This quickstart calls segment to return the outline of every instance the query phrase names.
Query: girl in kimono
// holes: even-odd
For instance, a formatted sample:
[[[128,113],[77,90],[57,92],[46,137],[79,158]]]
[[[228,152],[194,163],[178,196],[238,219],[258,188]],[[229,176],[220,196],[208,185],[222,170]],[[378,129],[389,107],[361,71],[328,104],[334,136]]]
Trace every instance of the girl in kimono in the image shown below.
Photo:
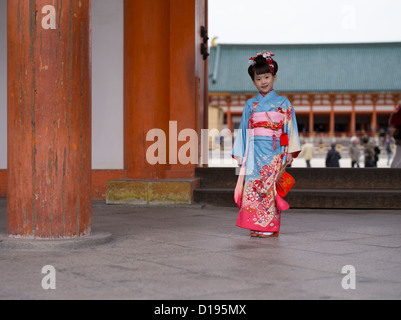
[[[249,59],[250,65],[248,71],[254,85],[259,92],[257,96],[247,101],[243,113],[238,133],[233,148],[233,156],[238,162],[244,175],[238,178],[244,180],[240,193],[240,200],[236,202],[240,209],[236,226],[250,230],[251,237],[258,237],[269,238],[278,236],[280,229],[281,213],[276,204],[276,182],[282,169],[287,165],[291,165],[293,158],[297,157],[301,150],[296,119],[294,109],[288,99],[277,95],[273,88],[277,78],[278,64],[272,59],[274,55],[270,52],[265,52]]]

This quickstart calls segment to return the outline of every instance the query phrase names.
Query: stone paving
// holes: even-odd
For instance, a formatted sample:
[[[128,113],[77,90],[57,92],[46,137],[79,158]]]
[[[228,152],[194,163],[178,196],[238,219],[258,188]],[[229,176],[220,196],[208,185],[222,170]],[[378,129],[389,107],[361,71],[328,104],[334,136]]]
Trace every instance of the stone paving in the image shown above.
[[[235,227],[237,209],[195,205],[178,208],[136,208],[125,206],[106,206],[102,200],[93,203],[93,233],[106,232],[112,233],[112,240],[106,244],[73,250],[34,251],[0,249],[0,299],[61,299],[210,300],[327,299],[401,299],[401,211],[309,210],[291,210],[283,214],[280,238],[268,239],[250,238],[247,231]],[[56,271],[56,290],[46,290],[42,289],[42,268],[47,265],[53,265]],[[342,285],[343,279],[350,274],[342,274],[343,266],[352,265],[356,272],[356,289],[345,290]],[[0,199],[0,234],[6,235],[6,199]]]

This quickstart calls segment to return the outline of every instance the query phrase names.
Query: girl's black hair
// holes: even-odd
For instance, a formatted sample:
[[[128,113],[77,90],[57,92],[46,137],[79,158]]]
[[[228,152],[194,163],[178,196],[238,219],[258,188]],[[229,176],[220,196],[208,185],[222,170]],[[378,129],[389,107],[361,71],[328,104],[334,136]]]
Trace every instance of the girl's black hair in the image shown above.
[[[270,67],[269,64],[263,56],[260,56],[256,57],[254,61],[255,61],[253,65],[252,65],[248,68],[248,72],[253,81],[254,81],[255,77],[255,75],[258,75],[267,73],[271,73]],[[277,62],[273,60],[274,67],[274,71],[273,76],[277,74],[278,70],[278,66]]]

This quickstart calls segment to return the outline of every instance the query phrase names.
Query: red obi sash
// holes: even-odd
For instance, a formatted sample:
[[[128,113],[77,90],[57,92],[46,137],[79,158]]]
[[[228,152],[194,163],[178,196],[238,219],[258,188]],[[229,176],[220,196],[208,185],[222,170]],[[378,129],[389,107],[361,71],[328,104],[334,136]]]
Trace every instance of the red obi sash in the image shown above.
[[[282,131],[284,131],[284,124],[285,118],[284,114],[277,112],[260,112],[258,113],[253,113],[250,118],[249,128],[254,130],[254,136],[269,136],[273,137],[273,147],[275,151],[277,148],[277,138],[280,138],[280,146],[288,146],[288,135]]]

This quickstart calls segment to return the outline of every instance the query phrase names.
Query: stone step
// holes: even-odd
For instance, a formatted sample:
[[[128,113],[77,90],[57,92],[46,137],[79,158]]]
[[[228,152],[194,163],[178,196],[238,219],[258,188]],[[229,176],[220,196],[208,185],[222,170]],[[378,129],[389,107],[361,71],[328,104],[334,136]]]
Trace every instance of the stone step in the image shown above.
[[[343,209],[401,209],[401,190],[391,190],[377,189],[373,190],[365,189],[323,189],[319,190],[313,189],[293,189],[287,196],[285,200],[289,203],[292,208],[296,208]]]
[[[312,189],[316,190],[329,189],[360,189],[377,190],[381,189],[390,190],[401,190],[401,169],[365,168],[288,168],[288,173],[292,175],[296,181],[294,189]]]
[[[350,168],[288,168],[287,171],[293,176],[296,181],[294,189],[313,189],[317,190],[326,189],[382,189],[401,190],[401,169],[365,168],[356,169]],[[196,177],[201,179],[201,188],[235,188],[238,176],[235,173],[235,168],[196,168]]]
[[[217,206],[232,207],[236,207],[234,200],[234,189],[230,188],[203,188],[194,190],[193,199],[195,203],[205,204]]]
[[[290,204],[291,208],[304,208],[347,209],[401,209],[401,190],[386,190],[380,189],[376,190],[360,189],[326,189],[322,190],[310,189],[294,189],[286,196],[285,200]],[[199,203],[204,203],[217,206],[235,207],[236,205],[233,199],[234,195],[234,190],[230,188],[203,188],[194,190],[194,202]]]
[[[235,168],[196,168],[195,176],[201,180],[200,185],[201,188],[231,188],[235,189],[238,177],[235,172]]]

